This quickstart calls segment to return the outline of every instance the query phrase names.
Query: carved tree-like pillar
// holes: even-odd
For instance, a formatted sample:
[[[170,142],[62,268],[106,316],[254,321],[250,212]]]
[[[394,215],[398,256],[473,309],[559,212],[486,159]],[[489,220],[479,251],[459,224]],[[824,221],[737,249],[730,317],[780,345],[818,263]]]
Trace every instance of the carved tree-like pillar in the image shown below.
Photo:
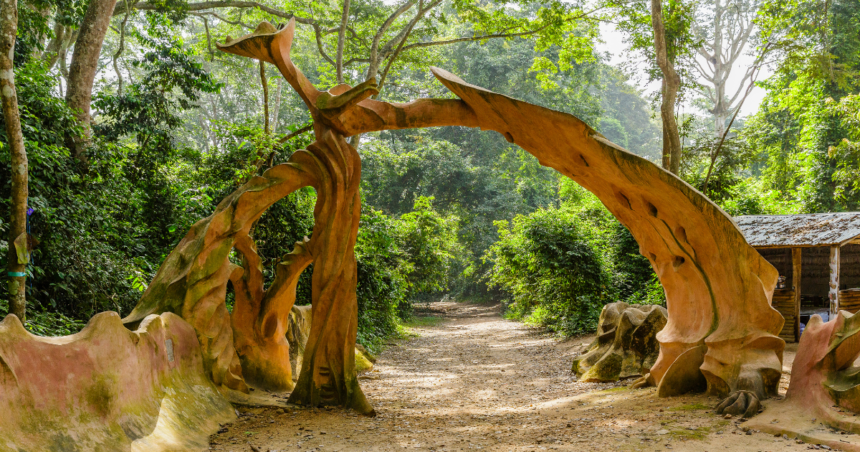
[[[314,213],[315,224],[312,236],[306,247],[314,264],[312,279],[312,322],[297,384],[290,397],[290,402],[305,405],[342,405],[367,415],[374,412],[358,385],[355,371],[354,350],[357,333],[357,269],[354,251],[361,211],[359,190],[362,166],[358,153],[346,142],[345,137],[368,131],[441,125],[476,125],[474,113],[459,100],[423,100],[405,104],[390,104],[367,99],[377,92],[374,79],[357,86],[339,85],[328,91],[318,91],[289,58],[295,24],[293,20],[280,31],[270,24],[262,22],[253,34],[217,46],[220,50],[274,64],[305,102],[314,120],[314,129],[317,139],[306,151],[313,161],[303,167],[313,175],[318,198]],[[284,365],[274,366],[284,371],[273,371],[271,361],[284,362],[282,344],[276,347],[265,341],[282,341],[287,316],[292,303],[279,302],[277,321],[260,318],[257,330],[239,326],[253,323],[250,317],[234,324],[243,341],[239,349],[243,370],[255,385],[265,380],[272,389],[289,374]],[[255,259],[250,259],[247,266],[250,274],[236,274],[233,283],[242,288],[245,280],[259,288]],[[248,291],[248,300],[259,299],[261,289]],[[272,331],[275,335],[262,341],[257,335],[260,331],[267,338]],[[303,267],[298,265],[288,274],[297,275]],[[254,256],[250,244],[242,254]],[[266,376],[248,374],[253,367]],[[250,312],[255,313],[259,307],[250,302]]]
[[[249,361],[241,359],[234,345],[234,335],[243,351],[268,357],[278,356],[277,348],[262,339],[273,336],[252,331],[261,313],[280,313],[269,300],[284,291],[275,283],[263,297],[259,261],[248,239],[248,230],[269,206],[296,190],[315,183],[315,176],[304,168],[315,167],[314,159],[304,150],[293,155],[288,163],[273,167],[259,177],[254,177],[220,203],[212,215],[197,222],[166,259],[135,308],[123,321],[128,326],[136,327],[147,315],[171,312],[178,314],[193,326],[200,342],[204,368],[214,383],[227,390],[248,392],[243,369]],[[233,322],[224,302],[228,282],[231,278],[236,286],[237,302]],[[279,360],[268,361],[268,371],[276,375],[289,375],[289,354],[287,349],[285,365]],[[235,245],[244,255],[247,268],[244,278],[242,269],[230,263],[228,257]],[[251,381],[272,381],[252,365],[244,373],[251,376]],[[283,313],[285,323],[291,305]]]
[[[312,279],[312,323],[297,384],[290,397],[291,403],[311,405],[342,405],[367,414],[374,412],[358,385],[354,365],[354,350],[357,333],[357,300],[356,296],[357,270],[354,250],[360,218],[360,197],[358,192],[361,175],[361,163],[356,150],[345,141],[341,134],[325,130],[322,140],[311,145],[308,150],[317,158],[320,166],[318,183],[314,186],[317,191],[317,201],[311,251],[314,263]]]
[[[307,248],[307,241],[297,242],[293,251],[282,257],[276,268],[275,280],[267,291],[263,291],[262,270],[254,242],[246,235],[236,241],[235,248],[245,257],[243,267],[236,266],[230,278],[235,290],[235,299],[232,321],[234,341],[245,379],[255,387],[275,392],[290,391],[293,387],[292,371],[290,361],[290,348],[286,338],[289,313],[295,301],[297,284],[301,274],[313,260]]]

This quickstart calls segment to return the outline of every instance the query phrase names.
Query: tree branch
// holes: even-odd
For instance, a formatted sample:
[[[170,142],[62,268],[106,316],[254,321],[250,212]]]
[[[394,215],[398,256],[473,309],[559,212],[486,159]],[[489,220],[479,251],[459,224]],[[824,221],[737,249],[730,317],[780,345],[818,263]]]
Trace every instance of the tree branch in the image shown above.
[[[313,129],[313,124],[310,124],[297,130],[289,134],[282,138],[278,142],[278,147],[281,147],[289,141],[294,138],[300,135]]]
[[[206,35],[207,43],[207,48],[210,56],[210,60],[211,62],[214,58],[214,52],[211,45],[211,36],[208,24],[208,19],[207,21],[206,17],[201,17],[203,21]]]
[[[324,47],[322,41],[322,31],[318,24],[313,24],[317,46],[320,53],[326,61],[336,68],[337,68],[337,65],[333,59],[325,52]]]
[[[427,8],[423,8],[423,0],[419,4],[419,10],[404,30],[403,37],[399,43],[397,48],[390,58],[389,58],[385,68],[382,73],[379,81],[377,85],[378,91],[374,98],[378,98],[379,97],[388,73],[393,63],[403,49],[405,43],[415,24],[422,19],[426,12],[438,5],[443,0],[437,0],[430,4]]]
[[[375,77],[378,70],[379,60],[378,54],[380,41],[384,34],[397,18],[411,8],[415,4],[415,0],[409,0],[391,14],[381,26],[375,35],[372,41],[370,53],[370,65],[368,68],[366,79],[370,79],[371,77]]]
[[[124,50],[125,31],[127,22],[129,18],[128,0],[125,0],[126,8],[126,13],[120,25],[120,31],[119,29],[120,38],[117,51],[113,56],[112,61],[118,80],[118,88],[117,95],[122,97],[123,85],[123,78],[117,63]]]
[[[291,19],[295,18],[296,22],[309,25],[317,24],[317,20],[297,16],[293,13],[279,10],[254,1],[208,1],[204,2],[190,3],[184,6],[185,11],[194,12],[212,9],[227,8],[255,8],[274,16],[286,19]],[[129,6],[133,9],[142,10],[156,10],[161,8],[161,5],[144,2],[140,2]],[[124,14],[126,9],[125,5],[117,4],[113,12],[113,16]]]
[[[340,27],[338,31],[338,40],[336,58],[336,73],[338,84],[344,84],[343,73],[343,56],[345,36],[349,18],[350,0],[344,0],[344,3]]]
[[[410,50],[416,48],[420,48],[444,45],[462,42],[467,42],[484,40],[502,38],[509,38],[527,36],[538,33],[549,27],[552,24],[547,24],[536,29],[515,33],[501,33],[477,36],[457,38],[448,40],[441,41],[421,42],[408,45],[403,47],[403,51]],[[587,13],[583,13],[574,18],[567,20],[570,21],[584,17],[601,8],[598,8]]]
[[[714,165],[721,151],[722,147],[727,135],[743,104],[755,85],[755,80],[763,67],[762,62],[770,47],[770,42],[765,47],[757,60],[755,67],[757,71],[752,74],[750,78],[750,83],[744,95],[736,109],[730,121],[722,135],[719,143],[712,156],[710,164],[701,190],[707,197],[707,189]]]

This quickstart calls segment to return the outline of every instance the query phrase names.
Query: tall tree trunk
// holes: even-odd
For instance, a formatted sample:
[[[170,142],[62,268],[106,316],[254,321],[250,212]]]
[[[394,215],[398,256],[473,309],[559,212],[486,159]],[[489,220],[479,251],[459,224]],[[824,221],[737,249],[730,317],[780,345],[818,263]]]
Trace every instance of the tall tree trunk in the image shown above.
[[[265,71],[265,62],[261,60],[259,62],[261,83],[263,91],[263,110],[264,128],[264,132],[267,137],[270,135],[269,110],[269,106],[268,85],[267,79]]]
[[[336,59],[336,71],[337,81],[340,85],[344,83],[343,70],[343,55],[346,31],[348,23],[350,7],[350,0],[344,0],[341,24],[339,29],[337,50]]]
[[[43,59],[47,64],[49,69],[55,65],[59,57],[60,52],[67,38],[66,34],[67,28],[58,21],[55,20],[55,24],[53,30],[53,38],[48,43],[43,54]]]
[[[674,114],[674,108],[680,86],[680,77],[675,70],[673,63],[668,56],[666,33],[663,20],[661,0],[651,0],[651,13],[657,62],[663,74],[661,114],[663,129],[663,167],[674,174],[678,175],[681,155],[681,146],[677,123]]]
[[[273,113],[273,117],[270,126],[273,131],[277,132],[278,128],[279,118],[279,113],[281,105],[281,98],[283,89],[282,82],[283,79],[279,77],[280,78],[276,78],[276,94],[273,107],[272,109]]]
[[[0,4],[0,93],[2,93],[2,106],[11,158],[12,192],[11,226],[9,233],[9,248],[7,260],[8,291],[10,298],[10,313],[15,314],[23,323],[26,319],[26,300],[25,296],[26,278],[25,269],[29,254],[26,229],[28,189],[28,162],[22,134],[14,75],[13,60],[18,20],[17,0],[3,0]]]
[[[90,107],[93,84],[97,69],[100,52],[117,0],[92,0],[84,16],[75,46],[69,71],[66,99],[67,105],[74,110],[77,117],[83,124],[85,133],[83,138],[72,138],[74,157],[85,162],[84,152],[91,136],[91,122]]]
[[[718,138],[722,136],[725,128],[725,122],[728,111],[728,107],[726,104],[726,92],[727,74],[724,68],[723,53],[723,28],[722,17],[725,9],[719,0],[715,1],[714,33],[714,45],[713,50],[715,58],[713,62],[714,66],[715,80],[714,92],[716,100],[713,113],[715,121],[715,136]]]

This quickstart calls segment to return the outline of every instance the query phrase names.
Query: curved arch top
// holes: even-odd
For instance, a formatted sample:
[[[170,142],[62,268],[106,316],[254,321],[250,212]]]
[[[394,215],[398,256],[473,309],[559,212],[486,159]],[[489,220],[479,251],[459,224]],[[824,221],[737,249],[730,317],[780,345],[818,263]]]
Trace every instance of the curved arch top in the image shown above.
[[[615,145],[574,116],[513,99],[470,84],[442,69],[432,68],[432,73],[474,111],[480,128],[498,132],[536,157],[542,165],[554,168],[596,195],[616,218],[630,230],[640,246],[640,251],[651,263],[665,289],[669,314],[668,324],[658,336],[661,346],[661,355],[651,372],[652,383],[659,384],[671,366],[698,366],[707,378],[710,392],[720,396],[739,389],[755,390],[761,398],[774,394],[781,370],[784,341],[777,336],[785,320],[770,304],[778,273],[746,240],[730,216],[700,192],[664,169]],[[676,362],[684,351],[703,345],[707,348],[703,362]]]

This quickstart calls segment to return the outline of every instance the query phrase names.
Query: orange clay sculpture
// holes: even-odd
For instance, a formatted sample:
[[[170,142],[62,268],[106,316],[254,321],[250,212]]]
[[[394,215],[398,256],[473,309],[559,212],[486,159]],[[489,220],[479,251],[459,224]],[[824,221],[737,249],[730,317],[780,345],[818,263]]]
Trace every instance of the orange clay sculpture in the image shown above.
[[[699,192],[663,169],[614,145],[575,117],[502,96],[466,83],[444,70],[432,68],[434,75],[461,99],[453,100],[420,100],[400,105],[369,99],[377,92],[374,79],[354,87],[343,85],[319,92],[289,58],[295,27],[294,20],[281,30],[263,22],[253,34],[219,45],[220,50],[274,64],[305,102],[314,120],[315,143],[251,180],[221,202],[213,215],[197,223],[168,257],[134,311],[124,321],[132,326],[150,314],[168,311],[181,315],[197,330],[206,371],[217,386],[247,393],[247,384],[269,390],[291,391],[290,402],[306,405],[342,405],[370,415],[374,412],[358,385],[354,367],[357,314],[355,244],[360,212],[361,159],[344,138],[371,131],[455,125],[496,131],[598,196],[612,213],[630,229],[664,285],[668,302],[669,322],[659,335],[660,356],[639,384],[657,385],[663,397],[698,390],[724,397],[743,393],[741,413],[757,406],[758,401],[775,393],[781,370],[784,342],[777,336],[784,319],[769,305],[778,274],[746,241],[729,216]],[[264,292],[259,262],[249,230],[254,221],[276,201],[303,186],[314,187],[318,196],[313,234],[280,261],[275,282]],[[312,262],[312,325],[296,387],[292,388],[288,345],[284,336],[299,274]],[[233,282],[237,296],[232,318],[223,303],[228,280]],[[244,258],[242,267],[230,263],[227,256],[234,247]]]

